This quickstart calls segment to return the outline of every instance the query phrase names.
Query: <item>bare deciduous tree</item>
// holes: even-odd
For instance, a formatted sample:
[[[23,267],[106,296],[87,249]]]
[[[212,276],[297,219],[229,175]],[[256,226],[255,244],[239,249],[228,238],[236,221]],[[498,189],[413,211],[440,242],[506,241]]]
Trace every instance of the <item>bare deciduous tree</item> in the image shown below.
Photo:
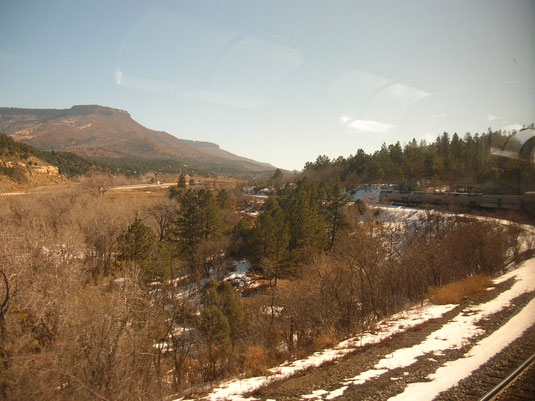
[[[0,269],[0,361],[0,365],[5,373],[8,369],[8,361],[4,342],[6,337],[5,316],[7,313],[9,306],[10,296],[10,285],[6,274],[3,269]],[[0,378],[0,394],[4,400],[6,398],[6,383],[4,383],[4,379]]]
[[[162,201],[164,202],[159,202],[149,208],[147,212],[148,215],[154,223],[157,235],[159,241],[163,241],[168,238],[168,230],[174,219],[176,212],[178,206],[176,202],[172,201]]]
[[[113,177],[108,174],[97,174],[90,177],[85,178],[81,181],[81,185],[84,190],[96,197],[103,196],[112,187],[113,183]]]

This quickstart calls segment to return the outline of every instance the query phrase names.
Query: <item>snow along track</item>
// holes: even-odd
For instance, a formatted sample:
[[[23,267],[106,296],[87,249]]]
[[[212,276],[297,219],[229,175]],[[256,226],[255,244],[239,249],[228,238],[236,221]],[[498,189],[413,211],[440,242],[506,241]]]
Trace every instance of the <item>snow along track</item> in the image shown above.
[[[466,347],[477,338],[483,335],[485,331],[477,327],[477,322],[492,314],[507,308],[515,297],[530,291],[535,291],[535,258],[525,262],[518,268],[493,281],[497,284],[513,278],[517,280],[513,287],[487,303],[466,308],[450,322],[429,335],[425,340],[408,348],[399,348],[380,361],[371,369],[352,378],[343,380],[338,387],[329,386],[330,390],[318,389],[319,381],[312,387],[317,389],[296,399],[303,399],[323,400],[339,398],[350,399],[343,395],[349,386],[363,383],[379,377],[392,369],[406,367],[424,354],[439,355],[454,348],[458,353],[462,347]],[[244,396],[257,391],[266,386],[282,386],[286,379],[327,362],[336,361],[370,344],[375,344],[425,323],[441,317],[458,306],[456,305],[437,306],[428,304],[421,308],[414,308],[386,319],[378,324],[378,331],[343,341],[334,348],[317,352],[305,359],[291,362],[269,369],[266,376],[230,380],[220,384],[201,399],[206,400],[220,400],[253,401],[259,398]],[[387,208],[393,214],[409,214],[416,219],[421,211],[405,208]],[[495,349],[494,355],[523,333],[512,331],[505,344],[499,349]],[[477,367],[475,367],[447,387],[453,386]],[[520,226],[530,232],[534,233],[534,228],[530,226]],[[512,223],[494,219],[482,218],[500,223]],[[291,395],[283,399],[295,399],[298,394]],[[430,374],[425,380],[433,380],[434,375]],[[466,355],[461,360],[467,359],[473,363],[475,359],[468,359]],[[188,401],[181,397],[175,401]],[[419,392],[417,399],[423,399]],[[436,386],[444,384],[437,381]],[[485,360],[489,359],[493,354],[487,356]],[[263,399],[275,398],[267,396]],[[535,318],[535,312],[530,315]],[[524,319],[525,325],[529,320]],[[535,321],[527,325],[534,325]],[[524,312],[521,316],[528,315]]]
[[[486,331],[478,327],[478,322],[507,309],[516,300],[531,291],[535,291],[535,258],[523,263],[516,269],[495,280],[496,285],[511,279],[516,280],[512,286],[489,301],[478,305],[467,306],[452,319],[428,334],[425,338],[410,346],[397,349],[385,356],[369,369],[353,377],[349,377],[340,381],[338,386],[325,384],[325,389],[317,388],[323,384],[316,381],[314,391],[307,394],[284,397],[285,399],[324,400],[339,398],[350,399],[354,394],[343,395],[349,389],[367,382],[373,382],[395,369],[406,369],[424,355],[440,359],[441,354],[456,352],[458,360],[447,362],[436,371],[422,378],[426,382],[409,384],[405,389],[401,388],[390,395],[403,391],[391,399],[398,400],[427,399],[432,400],[437,394],[455,385],[521,335],[526,329],[535,324],[535,300],[528,301],[521,311],[501,328],[479,342],[466,355],[462,354],[474,341],[484,335]],[[454,308],[454,305],[438,306],[427,305],[424,309],[409,311],[405,316],[397,315],[381,323],[379,330],[375,335],[369,334],[340,343],[337,347],[317,353],[306,359],[285,364],[270,370],[270,376],[231,380],[217,387],[203,399],[210,400],[255,400],[258,395],[244,399],[244,394],[251,393],[263,386],[282,387],[285,379],[308,368],[318,366],[322,363],[339,359],[358,349],[360,345],[375,344],[398,333],[409,331],[413,327],[441,316]],[[274,398],[271,391],[267,391],[262,398]]]
[[[469,377],[462,380],[458,386],[440,394],[436,401],[467,400],[479,400],[484,401],[482,397],[492,389],[522,364],[527,359],[529,355],[535,356],[535,325],[522,334],[523,335],[486,363]],[[509,387],[505,391],[498,399],[504,401],[531,400],[535,399],[535,363],[531,369],[525,372]],[[495,399],[490,397],[488,400]]]
[[[241,395],[249,393],[269,384],[286,379],[310,368],[317,367],[324,363],[337,360],[358,349],[372,344],[376,344],[396,334],[404,332],[424,323],[437,318],[454,309],[456,305],[435,305],[427,304],[421,307],[416,307],[399,313],[378,323],[374,333],[366,333],[341,342],[334,348],[316,352],[307,358],[286,363],[268,370],[269,375],[249,378],[230,380],[222,383],[201,399],[210,401],[231,400],[235,401],[254,400],[254,398],[245,398]],[[183,397],[174,401],[187,401]]]
[[[432,400],[442,392],[454,386],[461,380],[468,376],[495,355],[502,351],[508,345],[518,338],[531,326],[535,323],[535,298],[519,313],[512,318],[503,326],[490,335],[479,342],[471,349],[465,357],[451,362],[447,363],[433,374],[427,377],[430,381],[426,382],[414,383],[409,384],[403,393],[389,399],[389,401],[417,400]]]
[[[393,369],[400,368],[406,368],[416,362],[419,357],[428,354],[440,354],[447,350],[461,348],[468,343],[471,338],[481,334],[483,330],[477,327],[477,322],[509,306],[512,300],[526,292],[535,290],[535,259],[530,259],[522,264],[518,269],[508,273],[496,280],[496,284],[514,277],[517,281],[510,289],[502,293],[492,300],[484,304],[469,307],[439,329],[427,336],[425,340],[411,347],[399,349],[381,359],[373,368],[341,382],[339,387],[330,391],[317,390],[312,393],[303,395],[300,399],[329,400],[342,396],[350,385],[358,385],[377,378]],[[535,298],[507,323],[473,347],[465,357],[447,363],[432,374],[427,376],[424,382],[412,383],[407,386],[404,392],[388,399],[392,401],[411,400],[433,400],[439,393],[452,387],[512,342],[531,326],[535,324]]]

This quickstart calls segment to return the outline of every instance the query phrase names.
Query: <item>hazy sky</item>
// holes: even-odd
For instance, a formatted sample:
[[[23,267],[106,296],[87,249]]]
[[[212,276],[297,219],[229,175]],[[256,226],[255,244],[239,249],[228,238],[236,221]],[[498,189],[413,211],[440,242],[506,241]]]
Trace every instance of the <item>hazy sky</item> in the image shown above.
[[[181,138],[215,142],[231,152],[288,169],[299,169],[322,153],[332,157],[353,155],[359,147],[371,153],[384,143],[407,142],[413,138],[432,140],[444,131],[461,134],[487,131],[487,127],[512,129],[535,121],[535,1],[335,1],[252,1],[109,1],[0,1],[0,106],[43,108],[68,108],[75,104],[97,104],[128,110],[134,119],[149,128],[163,130]]]

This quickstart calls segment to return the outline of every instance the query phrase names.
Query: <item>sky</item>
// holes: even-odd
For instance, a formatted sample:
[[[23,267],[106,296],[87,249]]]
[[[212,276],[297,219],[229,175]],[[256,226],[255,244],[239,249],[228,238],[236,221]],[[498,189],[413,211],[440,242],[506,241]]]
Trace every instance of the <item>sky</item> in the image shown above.
[[[332,158],[355,154],[359,148],[372,153],[384,143],[407,143],[412,139],[432,141],[444,131],[463,135],[467,132],[486,132],[488,128],[510,130],[535,122],[535,2],[478,0],[466,1],[342,1],[338,0],[202,1],[106,1],[54,0],[48,1],[0,0],[0,107],[65,108],[81,104],[96,104],[127,110],[135,120],[148,128],[165,131],[180,138],[215,142],[227,151],[290,170],[299,170],[322,154]]]

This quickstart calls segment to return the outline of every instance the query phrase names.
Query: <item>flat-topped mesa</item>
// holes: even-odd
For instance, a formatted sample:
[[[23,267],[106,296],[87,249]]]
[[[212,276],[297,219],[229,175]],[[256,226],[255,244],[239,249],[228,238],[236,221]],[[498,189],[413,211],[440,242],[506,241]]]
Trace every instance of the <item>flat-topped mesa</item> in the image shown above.
[[[68,115],[84,115],[99,114],[106,115],[121,114],[130,117],[130,115],[127,111],[119,109],[97,105],[73,105],[70,109],[66,109]]]
[[[67,116],[85,116],[93,114],[98,114],[110,116],[111,115],[122,115],[130,117],[130,115],[127,111],[98,105],[75,105],[68,109],[32,109],[22,108],[0,107],[0,114],[6,116],[13,115],[11,116],[20,115],[29,115],[41,117],[50,117],[59,118]]]
[[[84,157],[107,158],[172,159],[195,167],[238,175],[254,173],[262,174],[275,170],[273,166],[233,154],[222,149],[216,143],[183,140],[165,132],[152,130],[143,126],[134,120],[128,112],[114,108],[94,104],[90,105],[75,105],[67,109],[38,109],[0,108],[0,130],[15,139],[43,150],[68,151]]]

